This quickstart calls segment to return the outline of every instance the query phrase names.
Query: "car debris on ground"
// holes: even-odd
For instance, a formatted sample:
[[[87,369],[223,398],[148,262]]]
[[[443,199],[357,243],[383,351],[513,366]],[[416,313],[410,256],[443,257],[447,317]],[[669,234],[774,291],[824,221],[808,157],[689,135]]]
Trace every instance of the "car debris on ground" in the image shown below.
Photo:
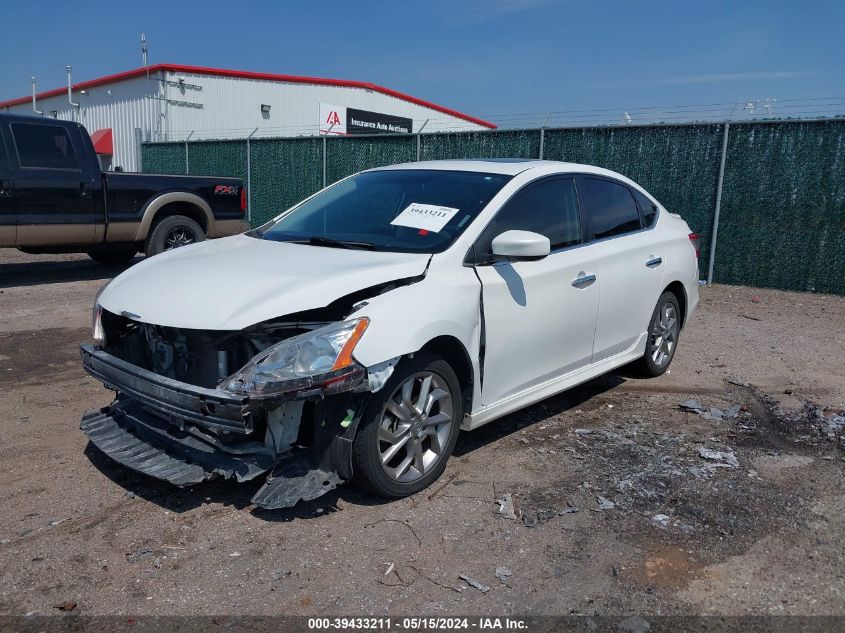
[[[458,577],[462,580],[468,585],[476,589],[482,593],[486,593],[490,591],[490,587],[475,579],[465,574],[462,574]]]
[[[506,493],[499,499],[495,502],[499,505],[498,513],[507,519],[516,520],[519,518],[514,499],[510,493]]]
[[[736,403],[723,410],[713,406],[706,408],[699,402],[694,399],[689,399],[679,403],[679,408],[685,411],[695,412],[705,419],[712,421],[718,421],[735,418],[742,409],[743,405]]]
[[[506,567],[502,566],[497,566],[495,572],[496,577],[499,579],[502,584],[506,584],[512,575],[512,571]]]
[[[737,468],[739,464],[733,451],[720,451],[711,449],[704,447],[699,447],[698,452],[699,456],[704,459],[719,462],[719,464],[715,464],[715,466],[722,466],[732,468]]]

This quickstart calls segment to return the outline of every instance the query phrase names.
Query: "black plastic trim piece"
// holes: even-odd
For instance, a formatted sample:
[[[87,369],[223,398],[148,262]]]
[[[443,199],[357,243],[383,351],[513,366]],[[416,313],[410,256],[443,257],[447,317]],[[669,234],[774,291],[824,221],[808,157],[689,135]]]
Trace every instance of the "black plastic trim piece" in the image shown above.
[[[84,369],[92,376],[112,388],[170,417],[192,422],[199,425],[244,434],[252,433],[253,428],[253,415],[260,407],[247,396],[240,396],[223,391],[195,386],[162,376],[131,364],[89,344],[82,344],[80,348]]]

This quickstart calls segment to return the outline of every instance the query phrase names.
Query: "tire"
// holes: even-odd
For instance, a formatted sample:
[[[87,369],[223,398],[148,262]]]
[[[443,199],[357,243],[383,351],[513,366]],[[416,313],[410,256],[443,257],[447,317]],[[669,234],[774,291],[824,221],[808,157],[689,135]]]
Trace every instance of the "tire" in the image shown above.
[[[123,248],[107,248],[90,250],[86,252],[89,257],[99,263],[108,266],[121,266],[127,264],[137,253],[137,247],[132,246]]]
[[[147,256],[152,256],[168,250],[189,244],[204,241],[207,237],[198,223],[188,217],[180,215],[172,215],[164,218],[155,225],[148,238],[145,245],[145,252]]]
[[[463,413],[463,403],[459,381],[450,365],[438,356],[423,351],[401,362],[383,388],[371,397],[365,407],[360,426],[353,442],[353,472],[356,483],[381,497],[398,498],[414,494],[425,488],[442,475],[456,442]],[[420,415],[416,406],[421,391],[426,385],[430,396],[440,396],[431,400],[427,411]],[[435,419],[441,419],[440,423],[430,423]]]
[[[680,310],[677,298],[673,292],[664,292],[659,299],[649,322],[646,349],[642,357],[637,364],[639,370],[647,377],[656,377],[665,373],[671,364],[678,344],[681,323],[680,318]]]

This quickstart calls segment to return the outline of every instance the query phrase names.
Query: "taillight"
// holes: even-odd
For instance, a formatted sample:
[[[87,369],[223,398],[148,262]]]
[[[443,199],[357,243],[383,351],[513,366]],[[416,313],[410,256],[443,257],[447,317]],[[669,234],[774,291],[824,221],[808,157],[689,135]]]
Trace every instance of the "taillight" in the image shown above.
[[[241,212],[245,212],[247,209],[247,192],[245,187],[241,187],[240,208]]]
[[[701,235],[694,233],[690,233],[688,236],[695,250],[696,256],[698,258],[700,258],[701,251],[700,246]]]

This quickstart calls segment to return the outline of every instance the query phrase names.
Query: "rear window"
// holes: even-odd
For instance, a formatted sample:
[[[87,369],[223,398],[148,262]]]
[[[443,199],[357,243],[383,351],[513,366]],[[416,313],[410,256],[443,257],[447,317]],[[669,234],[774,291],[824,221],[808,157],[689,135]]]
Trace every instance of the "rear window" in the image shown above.
[[[587,214],[590,219],[595,240],[610,237],[641,229],[641,223],[636,204],[629,189],[623,185],[612,181],[592,178],[582,178],[579,182],[579,195]]]
[[[634,188],[633,193],[638,203],[643,216],[645,226],[648,227],[652,225],[657,212],[657,208],[656,204],[643,194]]]
[[[12,123],[11,128],[19,160],[20,167],[58,169],[78,169],[78,162],[69,135],[64,127],[53,125],[18,123]]]

